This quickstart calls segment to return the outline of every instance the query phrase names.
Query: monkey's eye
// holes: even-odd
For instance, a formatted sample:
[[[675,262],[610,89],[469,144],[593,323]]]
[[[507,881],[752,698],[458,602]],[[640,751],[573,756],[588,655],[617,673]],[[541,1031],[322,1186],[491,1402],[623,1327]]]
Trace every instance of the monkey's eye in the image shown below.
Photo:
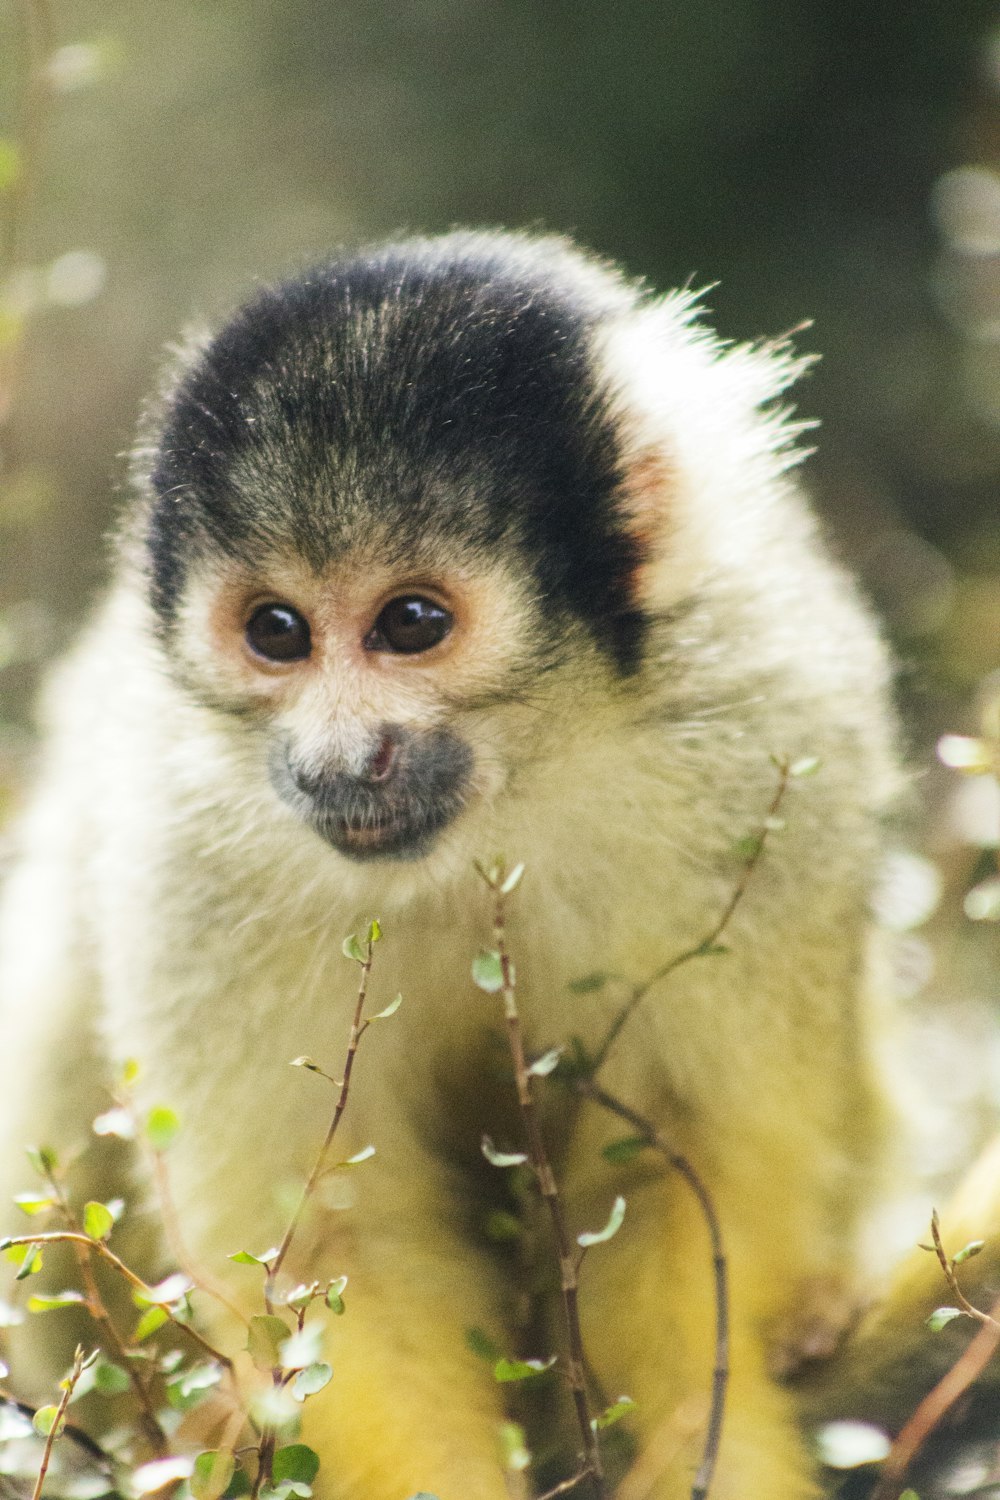
[[[284,662],[301,660],[309,656],[311,649],[311,637],[308,622],[297,610],[286,604],[271,603],[261,605],[253,611],[245,628],[245,639],[255,653],[271,661]]]
[[[453,618],[448,610],[428,598],[417,595],[405,595],[393,599],[385,605],[364,641],[365,649],[403,654],[415,654],[428,650],[439,643],[451,630]]]

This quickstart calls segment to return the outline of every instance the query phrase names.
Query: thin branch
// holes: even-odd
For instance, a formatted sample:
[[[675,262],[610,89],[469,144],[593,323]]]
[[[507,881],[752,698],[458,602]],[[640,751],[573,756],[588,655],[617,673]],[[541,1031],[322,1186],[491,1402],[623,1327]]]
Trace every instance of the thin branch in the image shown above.
[[[46,1179],[56,1199],[59,1210],[68,1228],[81,1236],[81,1242],[74,1241],[72,1248],[82,1281],[88,1314],[102,1332],[107,1346],[117,1355],[126,1371],[141,1410],[141,1420],[153,1450],[161,1456],[168,1451],[167,1437],[157,1417],[148,1387],[135,1361],[129,1358],[128,1349],[102,1298],[91,1261],[91,1246],[96,1242],[84,1233],[71,1208],[62,1184],[55,1172],[50,1171]]]
[[[778,783],[759,832],[723,912],[706,935],[697,943],[673,957],[633,989],[613,1020],[592,1061],[592,1072],[599,1071],[622,1030],[651,989],[690,961],[711,954],[726,930],[744,897],[750,882],[763,854],[768,837],[773,830],[792,775],[788,760],[776,761],[778,772]]]
[[[113,1460],[88,1432],[71,1422],[65,1422],[63,1428],[64,1435],[101,1464],[110,1478],[114,1473]],[[0,1386],[0,1402],[18,1411],[32,1422],[40,1408],[14,1396],[11,1392]]]
[[[134,1272],[102,1241],[94,1239],[79,1231],[62,1230],[42,1232],[27,1236],[7,1237],[0,1240],[0,1251],[19,1246],[41,1246],[58,1243],[81,1244],[100,1256],[140,1293],[147,1303],[162,1310],[171,1323],[183,1332],[197,1344],[213,1359],[232,1372],[233,1361],[212,1345],[190,1324],[178,1318],[172,1309],[172,1304],[158,1299],[153,1289]]]
[[[287,1256],[305,1210],[326,1167],[327,1159],[347,1104],[354,1061],[360,1040],[369,1024],[363,1017],[375,938],[373,930],[378,931],[377,924],[371,924],[365,948],[365,957],[360,963],[361,975],[349,1037],[347,1053],[337,1101],[324,1141],[318,1153],[297,1205],[279,1246],[277,1253],[269,1265],[265,1286],[265,1300],[268,1312],[273,1312],[273,1295],[277,1276]]]
[[[606,1494],[598,1436],[592,1424],[585,1379],[585,1358],[579,1312],[579,1286],[576,1263],[557,1186],[537,1116],[516,1001],[514,971],[507,947],[505,928],[506,872],[499,866],[491,872],[479,871],[494,893],[493,935],[502,975],[501,992],[520,1109],[524,1125],[530,1164],[550,1215],[557,1250],[568,1343],[566,1370],[582,1441],[583,1463],[580,1473],[569,1483],[570,1488],[589,1475],[599,1500]]]
[[[686,1156],[674,1150],[650,1120],[601,1087],[594,1078],[577,1079],[574,1085],[580,1094],[631,1125],[648,1146],[660,1153],[690,1186],[700,1206],[711,1240],[715,1292],[716,1332],[711,1405],[702,1457],[691,1491],[691,1500],[705,1500],[709,1493],[720,1445],[729,1375],[729,1301],[727,1265],[720,1225],[713,1201],[705,1184]]]
[[[537,1500],[556,1500],[560,1496],[570,1492],[586,1479],[592,1477],[593,1472],[590,1467],[585,1465],[576,1474],[565,1480],[543,1493]]]
[[[981,1375],[1000,1346],[1000,1296],[995,1300],[987,1314],[969,1302],[956,1280],[955,1261],[946,1254],[941,1238],[937,1211],[932,1214],[933,1246],[943,1273],[961,1311],[981,1324],[980,1329],[956,1361],[918,1405],[898,1434],[886,1459],[871,1500],[897,1500],[907,1471],[929,1438],[949,1411]]]
[[[40,1500],[55,1441],[59,1433],[60,1426],[76,1386],[82,1373],[84,1364],[84,1356],[82,1347],[77,1345],[72,1368],[64,1382],[63,1389],[54,1420],[47,1434],[39,1469],[31,1500]]]

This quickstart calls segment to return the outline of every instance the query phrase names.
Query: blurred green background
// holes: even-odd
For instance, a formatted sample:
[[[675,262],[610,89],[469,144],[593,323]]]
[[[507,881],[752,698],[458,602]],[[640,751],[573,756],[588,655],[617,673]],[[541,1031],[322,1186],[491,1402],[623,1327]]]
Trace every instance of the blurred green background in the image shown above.
[[[370,0],[50,0],[0,0],[0,205],[5,217],[0,286],[0,781],[12,787],[31,752],[29,704],[39,662],[68,639],[106,569],[103,544],[142,394],[152,386],[163,346],[192,317],[218,317],[253,285],[346,241],[457,223],[531,225],[567,231],[659,286],[717,283],[707,301],[725,336],[774,335],[813,318],[799,342],[824,358],[796,396],[802,414],[823,420],[807,477],[834,544],[859,573],[892,635],[927,848],[944,883],[942,942],[967,946],[960,902],[1000,839],[997,788],[988,776],[965,782],[934,762],[933,743],[943,730],[975,731],[977,705],[1000,661],[1000,530],[995,523],[1000,465],[1000,15],[993,0]],[[957,990],[993,1002],[999,927],[992,923]],[[913,954],[914,989],[923,983],[929,960]]]

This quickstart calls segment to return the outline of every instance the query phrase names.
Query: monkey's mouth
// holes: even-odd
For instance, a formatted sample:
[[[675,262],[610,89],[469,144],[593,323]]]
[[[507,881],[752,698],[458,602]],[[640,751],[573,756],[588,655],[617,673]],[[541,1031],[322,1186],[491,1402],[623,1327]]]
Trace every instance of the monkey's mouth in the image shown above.
[[[415,860],[427,855],[442,830],[457,817],[467,803],[473,762],[472,752],[464,741],[444,730],[399,736],[399,749],[393,761],[391,774],[380,779],[366,779],[335,770],[310,771],[294,764],[287,746],[270,760],[271,781],[282,800],[314,831],[341,854],[357,862],[382,859]]]

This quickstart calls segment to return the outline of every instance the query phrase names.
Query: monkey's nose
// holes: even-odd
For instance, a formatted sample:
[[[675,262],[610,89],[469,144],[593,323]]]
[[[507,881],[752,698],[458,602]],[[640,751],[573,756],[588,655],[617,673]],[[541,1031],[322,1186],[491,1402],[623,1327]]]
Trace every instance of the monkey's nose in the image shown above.
[[[391,775],[394,768],[398,752],[398,740],[390,733],[384,733],[374,753],[360,774],[359,780],[373,784],[386,781]]]

